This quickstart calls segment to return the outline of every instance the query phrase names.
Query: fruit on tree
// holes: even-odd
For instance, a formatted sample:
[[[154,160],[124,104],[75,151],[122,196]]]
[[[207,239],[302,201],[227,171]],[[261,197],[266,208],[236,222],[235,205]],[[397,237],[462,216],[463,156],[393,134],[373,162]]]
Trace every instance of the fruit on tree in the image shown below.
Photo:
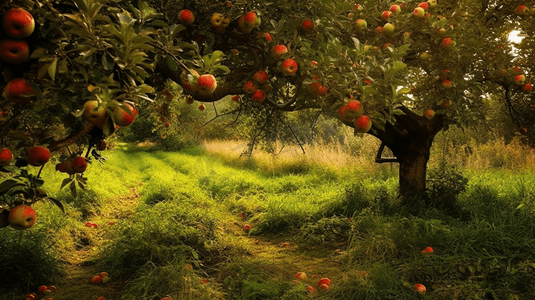
[[[31,227],[35,224],[36,220],[36,214],[35,210],[28,205],[24,204],[20,204],[12,208],[11,209],[8,216],[9,225],[13,228],[19,230],[23,230],[27,229]]]
[[[519,86],[524,85],[525,81],[525,75],[520,74],[520,75],[515,76],[514,79],[514,83]]]
[[[428,0],[427,3],[429,4],[429,8],[433,8],[437,6],[438,4],[437,0]]]
[[[381,15],[381,19],[383,22],[387,22],[390,17],[392,13],[392,11],[384,11]]]
[[[33,33],[35,26],[35,21],[32,15],[26,10],[22,8],[13,8],[8,10],[4,13],[2,23],[4,30],[8,36],[17,39],[21,39],[29,36]]]
[[[282,55],[289,52],[286,46],[280,44],[275,46],[271,49],[271,55],[273,59],[277,61],[280,60]]]
[[[420,294],[425,294],[426,292],[426,287],[422,284],[418,283],[413,286],[413,289]]]
[[[256,12],[251,11],[251,12],[246,13],[244,17],[244,21],[246,26],[251,27],[259,26],[261,22],[261,18],[258,16]]]
[[[355,21],[355,25],[358,30],[362,30],[367,28],[367,21],[363,19],[358,19]]]
[[[213,14],[210,19],[210,22],[213,27],[218,27],[222,25],[224,20],[224,15],[220,13],[213,13]]]
[[[88,165],[86,160],[85,157],[80,156],[76,156],[72,161],[72,169],[77,173],[82,173],[86,170]]]
[[[12,64],[19,64],[25,62],[29,57],[29,48],[28,43],[24,40],[3,39],[0,43],[0,58],[6,62]]]
[[[209,74],[204,74],[200,76],[199,77],[197,83],[198,92],[202,95],[205,96],[209,95],[214,92],[217,87],[217,83],[216,79],[213,75]]]
[[[307,278],[307,274],[304,272],[297,272],[295,276],[296,279],[301,280],[306,280]]]
[[[29,164],[33,166],[41,166],[45,164],[49,161],[50,157],[50,153],[49,149],[43,146],[36,146],[29,149],[27,154],[27,158],[26,159]]]
[[[361,115],[355,120],[354,125],[355,132],[360,133],[365,133],[367,132],[371,129],[372,125],[372,121],[370,117],[365,115]]]
[[[301,28],[306,32],[310,33],[314,31],[314,22],[312,20],[306,19],[302,21]]]
[[[195,17],[192,11],[188,9],[184,9],[179,12],[178,17],[179,22],[184,25],[190,25],[194,22],[195,18]]]
[[[248,81],[244,83],[243,89],[246,94],[253,94],[258,88],[258,86],[252,81]]]
[[[449,49],[455,46],[455,42],[450,38],[449,37],[447,38],[443,38],[441,41],[441,47],[445,49]]]
[[[524,93],[530,93],[532,90],[532,85],[531,83],[527,83],[525,84],[521,87],[521,91]]]
[[[296,73],[298,69],[298,65],[296,61],[293,59],[287,59],[282,63],[281,68],[282,72],[286,75],[292,75]]]
[[[418,7],[423,8],[421,9],[427,10],[429,7],[429,3],[427,2],[422,2],[420,3],[419,3]]]
[[[442,87],[446,89],[448,89],[452,88],[452,82],[446,79],[444,80],[442,80]]]
[[[392,35],[394,33],[395,27],[394,25],[390,23],[386,23],[383,27],[383,30],[384,34],[388,35]]]
[[[201,103],[201,104],[198,105],[198,110],[203,111],[204,111],[206,107],[205,106],[205,105]]]
[[[419,7],[415,8],[413,12],[413,16],[417,17],[418,18],[425,18],[426,14],[424,9],[422,7]]]
[[[523,5],[520,5],[515,8],[514,13],[521,16],[528,15],[530,10],[527,6]]]
[[[106,110],[104,106],[100,105],[98,100],[89,100],[84,103],[84,104],[82,117],[88,122],[90,123],[97,124],[101,122],[107,118],[107,114]]]
[[[72,160],[64,160],[64,161],[56,165],[55,169],[60,172],[69,174],[71,175],[76,173],[76,172],[73,168],[72,164]]]
[[[431,58],[431,54],[428,53],[428,52],[424,52],[419,55],[419,59],[424,60],[430,60]]]
[[[400,13],[401,11],[401,7],[399,5],[393,4],[395,5],[391,5],[389,9],[392,13]]]
[[[4,93],[5,97],[9,100],[15,103],[19,104],[23,104],[29,101],[31,96],[35,95],[35,92],[31,85],[27,84],[24,78],[15,78],[10,80],[6,86]]]
[[[13,162],[14,158],[13,154],[12,153],[9,149],[5,148],[2,148],[0,151],[0,166],[4,167],[9,165]]]
[[[260,90],[256,90],[251,96],[251,100],[254,102],[258,103],[262,103],[263,102],[265,98],[265,94],[264,91],[259,89]]]
[[[107,142],[105,140],[101,140],[96,143],[96,149],[100,151],[106,150],[107,148]]]
[[[126,108],[130,110],[131,114],[124,109],[120,105],[116,106],[114,110],[113,111],[113,118],[116,125],[121,126],[128,126],[132,124],[135,120],[137,113],[136,109],[131,105],[127,103],[123,103],[122,105],[126,107]]]
[[[260,70],[256,72],[255,73],[253,76],[253,80],[259,84],[263,84],[267,83],[268,79],[268,75],[265,71],[261,70]]]
[[[355,119],[363,114],[363,106],[361,102],[357,100],[351,100],[346,104],[345,115],[351,119]]]
[[[425,117],[430,120],[434,117],[435,113],[435,111],[431,109],[427,110],[425,113]]]

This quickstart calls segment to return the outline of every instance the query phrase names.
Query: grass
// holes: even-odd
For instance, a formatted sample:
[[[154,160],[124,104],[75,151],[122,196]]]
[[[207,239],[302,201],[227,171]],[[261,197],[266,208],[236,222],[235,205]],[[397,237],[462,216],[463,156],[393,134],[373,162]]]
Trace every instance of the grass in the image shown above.
[[[535,238],[531,232],[535,222],[535,175],[527,168],[515,173],[505,165],[497,169],[466,168],[463,172],[469,180],[465,190],[458,195],[458,215],[430,208],[415,216],[405,213],[397,201],[395,169],[387,165],[374,165],[340,147],[307,149],[307,157],[292,153],[291,148],[277,156],[262,152],[249,162],[240,157],[240,143],[211,142],[203,149],[198,148],[180,152],[167,152],[125,145],[108,155],[109,160],[103,165],[93,164],[87,174],[90,190],[80,192],[78,198],[72,198],[66,189],[58,191],[62,178],[48,166],[43,174],[49,194],[65,203],[65,215],[50,203],[37,203],[38,224],[30,230],[21,233],[10,228],[0,230],[0,270],[9,270],[12,282],[0,286],[6,299],[20,299],[41,284],[56,284],[59,289],[54,300],[71,299],[90,300],[102,295],[110,299],[160,299],[167,295],[177,299],[387,299],[528,299],[535,298]],[[104,270],[110,273],[112,280],[109,284],[97,286],[89,283],[91,275]],[[309,294],[305,286],[315,286],[319,277],[329,277],[332,282],[330,289]],[[416,283],[423,283],[429,292],[423,296],[416,294],[411,287]],[[297,271],[307,272],[309,279],[292,283]],[[359,153],[364,154],[373,141],[360,141]],[[423,255],[420,251],[430,245],[436,251]],[[99,228],[85,227],[85,221],[99,223]],[[242,229],[244,224],[253,225],[248,233]],[[461,166],[472,166],[469,158]],[[528,153],[515,148],[511,153]],[[481,160],[478,153],[470,159]],[[116,226],[106,225],[115,220]]]

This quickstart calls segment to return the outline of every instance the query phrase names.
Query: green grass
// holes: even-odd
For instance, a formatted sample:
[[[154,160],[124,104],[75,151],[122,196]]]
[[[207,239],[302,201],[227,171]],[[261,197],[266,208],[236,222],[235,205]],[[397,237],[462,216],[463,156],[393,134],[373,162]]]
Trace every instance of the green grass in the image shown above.
[[[455,216],[431,207],[414,216],[402,209],[396,196],[396,179],[382,170],[377,174],[330,168],[323,174],[321,166],[291,171],[285,163],[281,173],[267,172],[259,167],[242,167],[246,162],[209,155],[197,149],[174,153],[128,147],[108,154],[109,160],[103,165],[93,164],[87,174],[90,186],[74,200],[66,189],[59,191],[62,177],[47,167],[43,174],[49,194],[65,203],[66,215],[49,203],[38,204],[39,224],[22,234],[9,228],[0,230],[0,267],[27,279],[19,282],[14,299],[42,284],[52,284],[56,275],[66,271],[63,261],[81,248],[90,245],[98,248],[92,262],[96,269],[106,269],[120,286],[123,299],[160,299],[167,294],[177,299],[308,299],[307,285],[316,285],[314,277],[292,285],[293,275],[299,271],[330,277],[333,283],[328,291],[314,294],[319,299],[535,299],[535,237],[532,232],[535,224],[535,173],[527,171],[516,173],[499,170],[486,171],[464,170],[469,181],[466,190],[459,195],[457,203],[459,210]],[[30,266],[41,260],[44,266],[32,267],[30,276],[13,263],[21,253],[21,249],[32,249],[25,256]],[[119,223],[114,227],[102,227],[106,241],[83,223],[89,219],[102,224],[112,219]],[[78,293],[81,300],[91,299],[92,295],[84,295],[87,285],[69,288],[69,296]],[[427,294],[421,297],[411,289],[416,282],[427,286]],[[436,251],[425,255],[419,252],[428,245]],[[248,234],[240,228],[248,222],[253,228]],[[280,248],[281,242],[290,242],[291,248]],[[186,264],[192,265],[194,270],[184,269]]]

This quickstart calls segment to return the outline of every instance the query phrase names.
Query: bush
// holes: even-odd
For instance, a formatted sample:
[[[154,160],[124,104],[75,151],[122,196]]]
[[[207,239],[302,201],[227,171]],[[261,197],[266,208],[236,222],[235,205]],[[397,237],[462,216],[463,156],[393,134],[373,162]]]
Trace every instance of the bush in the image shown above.
[[[427,181],[427,185],[429,201],[429,206],[448,213],[455,214],[459,213],[459,208],[457,201],[459,194],[465,191],[468,183],[468,180],[455,166],[442,161],[437,168],[430,170]]]

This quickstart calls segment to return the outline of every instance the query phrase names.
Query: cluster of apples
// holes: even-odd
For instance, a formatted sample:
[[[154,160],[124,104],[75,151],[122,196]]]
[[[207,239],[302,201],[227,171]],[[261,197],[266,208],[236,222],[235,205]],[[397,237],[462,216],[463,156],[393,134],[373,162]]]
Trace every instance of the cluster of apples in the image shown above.
[[[41,298],[44,300],[52,300],[54,299],[50,297],[46,297],[57,291],[57,288],[54,286],[52,286],[40,285],[37,290],[39,292],[35,293],[30,293],[25,296],[25,300],[34,300],[38,299],[39,295],[43,295],[47,298]]]
[[[291,58],[285,58],[279,65],[279,69],[283,74],[288,76],[293,75],[297,72],[298,68],[298,64],[295,59]],[[283,56],[284,58],[288,52],[288,47],[282,44],[279,44],[274,46],[271,49],[271,56],[274,60],[278,62],[282,60]]]
[[[259,70],[253,74],[252,79],[245,82],[243,86],[243,89],[246,94],[250,95],[252,101],[258,103],[262,103],[266,96],[266,92],[268,92],[270,88],[268,83],[269,79],[267,72],[263,70]]]
[[[526,81],[526,77],[520,69],[515,67],[511,67],[511,68],[499,70],[499,74],[502,76],[506,77],[508,82],[512,81],[515,85],[519,87],[521,92],[528,94],[532,92],[532,84],[527,82]]]
[[[356,133],[367,133],[371,129],[372,125],[372,121],[370,117],[364,114],[364,108],[362,103],[358,100],[354,99],[350,99],[346,104],[338,108],[338,113],[342,121],[347,122],[352,122],[354,125],[354,129]]]
[[[324,278],[319,279],[316,284],[318,289],[322,291],[325,291],[329,289],[331,282],[332,281],[328,278],[324,277]],[[292,281],[293,284],[297,284],[301,281],[302,282],[307,282],[307,278],[308,278],[307,274],[304,272],[297,272],[295,276],[295,280]],[[316,292],[316,289],[311,285],[307,285],[305,288],[312,294]],[[313,278],[317,278],[319,276],[315,275],[310,276]]]
[[[2,26],[5,32],[8,37],[0,40],[0,58],[10,65],[18,65],[28,61],[30,54],[30,50],[26,38],[32,34],[35,28],[35,21],[31,13],[24,9],[19,7],[7,10],[2,17]],[[13,102],[19,104],[27,103],[35,93],[34,89],[26,82],[24,78],[12,78],[6,86],[4,93],[4,97]]]
[[[82,173],[87,169],[88,163],[85,157],[80,156],[76,156],[72,159],[67,159],[56,165],[56,170],[71,175],[78,173]]]
[[[315,75],[311,78],[314,82],[309,85],[308,88],[309,92],[313,95],[319,96],[323,96],[322,97],[326,95],[328,91],[328,87],[324,85],[323,84],[320,80],[320,76]],[[311,61],[311,65],[313,66],[317,65],[317,61]]]
[[[525,5],[520,5],[516,7],[514,11],[515,14],[521,16],[535,16],[535,7],[530,8]]]
[[[107,272],[100,272],[100,273],[96,275],[91,278],[91,283],[96,284],[104,284],[110,281],[111,278]]]
[[[84,103],[81,113],[84,120],[102,129],[110,117],[107,111],[107,105],[98,100],[89,100]],[[130,103],[113,101],[108,107],[111,112],[111,116],[116,126],[116,128],[128,126],[134,122],[137,115],[137,111]]]
[[[426,286],[420,283],[416,283],[413,287],[413,290],[422,295],[426,293]],[[429,255],[429,254],[434,252],[434,250],[432,247],[428,246],[421,251],[422,255]]]

